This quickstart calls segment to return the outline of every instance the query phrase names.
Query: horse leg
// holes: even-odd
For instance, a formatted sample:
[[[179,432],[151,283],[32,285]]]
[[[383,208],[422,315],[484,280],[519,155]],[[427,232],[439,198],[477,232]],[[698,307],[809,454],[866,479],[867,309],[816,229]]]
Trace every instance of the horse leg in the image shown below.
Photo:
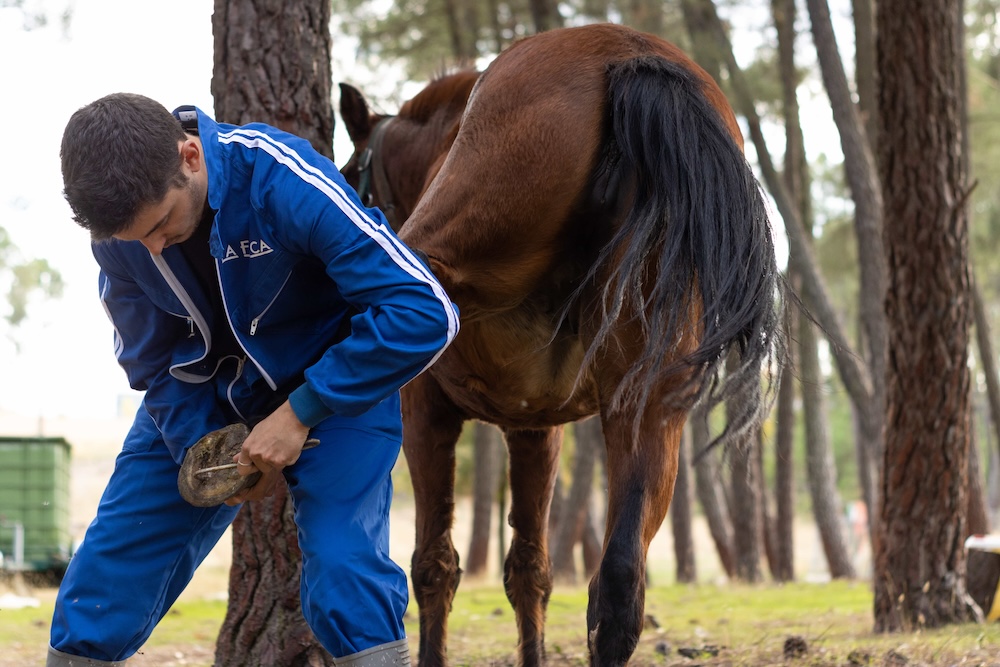
[[[633,440],[634,411],[624,410],[602,416],[607,451],[608,505],[604,552],[597,572],[590,582],[587,621],[591,665],[604,667],[625,665],[635,649],[643,626],[646,560],[649,544],[662,524],[672,496],[677,471],[679,447],[685,416],[677,413],[664,416],[657,410],[649,410],[642,418],[638,441]]]
[[[531,667],[543,664],[545,658],[544,645],[544,628],[546,607],[552,590],[552,576],[547,546],[547,524],[556,475],[563,428],[559,426],[546,429],[512,429],[504,431],[509,451],[511,502],[509,521],[513,529],[512,540],[504,565],[504,583],[506,594],[515,612],[519,638],[518,654],[521,667]]]
[[[447,621],[461,574],[458,555],[451,538],[454,510],[455,449],[465,417],[442,392],[437,383],[425,372],[401,390],[403,422],[403,447],[413,486],[416,514],[415,547],[411,563],[411,583],[418,606],[420,642],[418,664],[422,667],[440,667],[446,664]]]

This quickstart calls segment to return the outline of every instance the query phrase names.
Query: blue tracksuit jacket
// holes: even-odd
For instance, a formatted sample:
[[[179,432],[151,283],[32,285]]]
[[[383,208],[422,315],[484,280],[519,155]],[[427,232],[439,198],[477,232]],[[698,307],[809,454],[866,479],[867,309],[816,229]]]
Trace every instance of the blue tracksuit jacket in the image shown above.
[[[379,210],[365,208],[331,162],[314,151],[305,140],[260,123],[239,127],[217,123],[199,110],[199,131],[208,171],[208,202],[216,214],[209,241],[225,305],[225,313],[210,313],[209,300],[178,245],[169,247],[158,257],[152,257],[139,242],[110,241],[94,243],[93,252],[101,268],[99,293],[115,328],[115,351],[132,387],[145,393],[144,403],[178,464],[188,446],[228,421],[216,405],[212,379],[219,362],[212,350],[213,317],[226,317],[245,355],[244,375],[249,382],[261,380],[274,390],[304,372],[305,382],[288,396],[296,415],[309,427],[332,415],[357,416],[377,404],[434,362],[459,330],[457,310],[427,267],[395,236]],[[335,343],[337,329],[346,314],[351,313],[351,335]]]

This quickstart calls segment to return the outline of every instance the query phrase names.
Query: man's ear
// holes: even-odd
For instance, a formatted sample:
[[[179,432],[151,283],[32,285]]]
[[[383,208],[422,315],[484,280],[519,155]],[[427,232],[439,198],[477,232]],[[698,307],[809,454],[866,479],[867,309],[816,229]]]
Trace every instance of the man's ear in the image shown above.
[[[183,162],[191,172],[198,172],[204,167],[203,154],[201,145],[199,139],[188,136],[186,139],[179,142],[179,148],[181,157]]]

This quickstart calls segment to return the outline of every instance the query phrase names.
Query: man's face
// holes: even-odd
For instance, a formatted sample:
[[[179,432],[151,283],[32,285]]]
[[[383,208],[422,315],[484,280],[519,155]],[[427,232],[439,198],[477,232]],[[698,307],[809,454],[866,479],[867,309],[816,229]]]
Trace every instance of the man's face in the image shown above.
[[[186,153],[188,141],[181,145],[181,154],[183,159],[182,170],[188,179],[183,187],[171,187],[161,201],[143,206],[138,212],[132,224],[125,230],[115,235],[116,239],[127,241],[140,241],[152,255],[160,255],[165,248],[184,241],[192,236],[202,218],[207,195],[207,179],[199,145],[192,156]]]

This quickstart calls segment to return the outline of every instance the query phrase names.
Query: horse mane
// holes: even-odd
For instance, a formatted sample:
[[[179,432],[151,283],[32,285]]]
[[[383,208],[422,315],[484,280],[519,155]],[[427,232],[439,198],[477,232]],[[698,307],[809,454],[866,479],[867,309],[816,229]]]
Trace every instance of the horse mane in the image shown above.
[[[427,123],[433,115],[450,106],[457,105],[464,109],[472,89],[480,74],[477,70],[466,69],[438,76],[433,80],[417,95],[403,104],[398,113],[399,117],[409,119],[419,123]]]

